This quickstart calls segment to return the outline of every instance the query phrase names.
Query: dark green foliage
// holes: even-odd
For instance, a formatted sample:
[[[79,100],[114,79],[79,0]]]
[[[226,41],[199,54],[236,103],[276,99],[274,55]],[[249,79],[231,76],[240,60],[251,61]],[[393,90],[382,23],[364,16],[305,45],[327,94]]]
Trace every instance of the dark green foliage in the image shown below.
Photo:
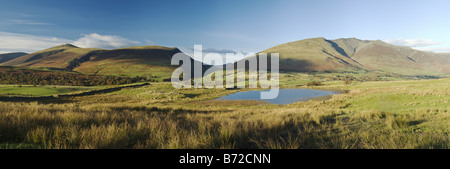
[[[126,84],[144,81],[147,78],[138,76],[133,78],[125,76],[117,76],[95,75],[89,75],[70,72],[61,72],[43,71],[23,69],[9,69],[5,70],[3,69],[0,73],[0,84],[10,84],[33,85],[53,85],[76,86],[89,86],[112,85],[117,85]]]
[[[312,82],[307,83],[307,86],[321,86],[324,85],[320,82],[316,81],[312,81]]]

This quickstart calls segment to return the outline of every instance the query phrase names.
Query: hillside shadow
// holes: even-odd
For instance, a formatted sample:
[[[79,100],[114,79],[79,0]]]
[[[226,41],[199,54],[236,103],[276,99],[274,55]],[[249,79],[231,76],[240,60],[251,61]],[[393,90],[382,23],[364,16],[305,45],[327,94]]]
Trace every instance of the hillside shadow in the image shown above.
[[[324,40],[329,43],[330,43],[335,50],[340,54],[343,56],[348,57],[346,58],[350,58],[350,56],[340,47],[339,46],[339,45],[334,42],[329,40]]]
[[[343,56],[344,56],[350,59],[356,63],[360,65],[362,65],[357,61],[355,60],[347,54],[343,48],[339,47],[340,46],[336,43],[332,41],[328,40],[325,41],[329,43],[330,43],[335,50],[340,54]],[[337,59],[338,59],[340,58],[334,57]],[[341,60],[343,61],[344,60],[340,59]],[[331,55],[330,53],[329,55]]]
[[[279,61],[279,71],[292,72],[309,72],[315,69],[316,65],[315,65],[311,62],[307,60],[291,59],[283,59],[281,55]],[[248,71],[250,70],[250,63],[252,59],[256,61],[256,70],[251,70],[252,71],[259,71],[259,65],[260,59],[259,55],[256,56],[248,57],[231,64],[224,65],[224,70],[225,72],[226,68],[230,69],[234,67],[234,69],[238,69],[238,64],[242,64],[245,65],[245,70]],[[269,72],[272,68],[271,54],[267,54],[267,69]]]
[[[299,71],[302,72],[309,72],[315,70],[315,66],[316,67],[312,62],[305,60],[284,59],[283,59],[281,60],[280,61],[280,71],[295,72]]]

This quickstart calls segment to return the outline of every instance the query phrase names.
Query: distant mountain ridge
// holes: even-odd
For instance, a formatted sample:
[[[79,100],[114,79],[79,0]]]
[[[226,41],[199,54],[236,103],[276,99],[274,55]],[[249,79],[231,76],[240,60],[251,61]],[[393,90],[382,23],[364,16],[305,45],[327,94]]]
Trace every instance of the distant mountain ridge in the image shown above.
[[[379,40],[362,40],[354,38],[345,38],[330,40],[320,37],[291,42],[283,44],[262,51],[259,53],[279,53],[280,57],[280,71],[287,72],[333,72],[355,70],[364,70],[371,71],[375,70],[408,75],[450,75],[450,54],[436,53],[421,51],[406,47],[392,45]],[[71,70],[83,73],[138,76],[155,76],[166,79],[171,77],[172,72],[180,66],[171,65],[171,59],[174,54],[183,52],[176,48],[157,46],[139,46],[109,50],[92,48],[80,48],[70,44],[65,44],[29,54],[23,53],[4,55],[0,55],[0,66],[12,66],[33,68],[38,67],[46,67],[64,70]],[[211,66],[204,65],[204,71]],[[192,62],[199,62],[194,60],[190,58]],[[246,61],[244,59],[238,62]]]
[[[312,38],[279,45],[260,52],[263,53],[280,53],[280,69],[283,71],[334,71],[354,69],[379,70],[389,72],[412,75],[427,74],[450,74],[450,63],[449,54],[440,54],[421,51],[406,47],[392,45],[379,40],[372,41],[370,40],[362,40],[354,38],[345,38],[333,40],[328,40],[324,38]]]

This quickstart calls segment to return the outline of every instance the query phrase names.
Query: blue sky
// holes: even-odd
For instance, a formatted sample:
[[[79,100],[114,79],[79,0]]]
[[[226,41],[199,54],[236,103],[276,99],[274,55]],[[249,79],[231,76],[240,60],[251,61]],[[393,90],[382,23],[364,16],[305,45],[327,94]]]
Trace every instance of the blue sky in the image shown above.
[[[228,51],[257,52],[279,44],[308,38],[323,37],[330,39],[353,37],[371,40],[383,40],[394,44],[408,46],[427,51],[446,52],[450,51],[450,1],[446,0],[439,1],[435,0],[419,1],[411,0],[313,0],[307,1],[295,0],[181,0],[138,1],[88,0],[66,1],[56,0],[1,0],[0,5],[0,53],[19,51],[32,52],[63,43],[71,43],[83,47],[116,48],[120,47],[144,45],[156,45],[178,47],[185,49],[193,48],[194,44],[202,44],[204,48]]]

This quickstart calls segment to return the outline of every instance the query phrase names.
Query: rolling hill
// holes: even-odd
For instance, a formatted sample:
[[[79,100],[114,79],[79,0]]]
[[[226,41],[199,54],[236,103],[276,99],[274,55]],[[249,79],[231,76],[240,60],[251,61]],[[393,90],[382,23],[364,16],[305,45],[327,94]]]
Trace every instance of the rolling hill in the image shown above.
[[[10,60],[1,64],[3,66],[7,66],[30,67],[46,67],[59,68],[64,69],[70,66],[70,62],[76,59],[79,59],[91,55],[104,51],[100,49],[91,49],[79,48],[70,44],[64,44],[58,46],[47,49],[29,54]]]
[[[1,63],[17,58],[21,56],[23,56],[27,54],[27,53],[18,52],[16,53],[12,53],[0,54],[0,63]]]
[[[156,46],[141,46],[139,47],[135,47],[118,49],[106,51],[91,56],[89,61],[84,62],[72,70],[84,73],[105,74],[121,74],[135,76],[150,75],[160,77],[169,78],[176,67],[171,65],[171,59],[174,54],[181,52],[178,48],[172,48]]]
[[[162,79],[170,78],[172,72],[179,66],[171,66],[171,60],[173,55],[182,52],[177,48],[173,48],[157,46],[140,46],[110,50],[85,48],[80,48],[70,44],[64,44],[58,46],[22,56],[5,62],[0,64],[2,66],[12,66],[30,68],[54,68],[64,70],[68,70],[90,74],[116,75],[139,76],[151,76],[155,78]]]
[[[449,54],[440,54],[415,50],[411,48],[392,45],[379,40],[374,41],[366,40],[361,40],[354,38],[347,38],[332,40],[328,40],[324,38],[313,38],[282,44],[265,50],[259,53],[280,53],[280,71],[299,71],[303,72],[314,71],[340,71],[360,69],[369,70],[378,70],[408,75],[433,75],[450,74],[450,60]]]

